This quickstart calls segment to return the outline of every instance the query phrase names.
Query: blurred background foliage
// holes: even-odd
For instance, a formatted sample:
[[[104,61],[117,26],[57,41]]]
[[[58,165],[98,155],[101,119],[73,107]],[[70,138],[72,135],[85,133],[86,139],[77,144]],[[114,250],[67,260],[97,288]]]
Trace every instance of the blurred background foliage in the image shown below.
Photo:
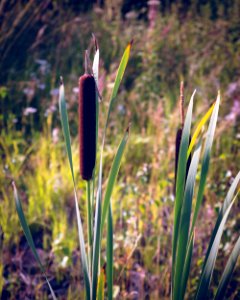
[[[10,185],[12,177],[16,180],[39,252],[46,263],[59,299],[76,299],[80,294],[82,281],[77,260],[79,256],[71,183],[60,127],[57,100],[60,74],[64,77],[70,119],[76,175],[78,179],[77,113],[78,78],[83,72],[83,56],[90,43],[92,33],[96,34],[100,49],[100,72],[99,89],[102,97],[100,121],[102,126],[119,61],[125,47],[130,40],[134,39],[133,49],[111,122],[107,140],[104,177],[106,177],[122,133],[131,120],[132,126],[130,140],[114,193],[113,204],[115,227],[115,293],[117,299],[168,299],[170,294],[170,280],[173,197],[175,134],[180,122],[178,103],[180,81],[184,79],[186,102],[194,89],[198,91],[195,103],[194,120],[198,120],[214,100],[220,88],[222,95],[222,100],[207,191],[196,235],[197,239],[190,284],[188,288],[188,300],[193,294],[199,274],[199,270],[217,211],[240,164],[240,1],[218,0],[158,1],[112,0],[67,0],[63,1],[39,0],[0,0],[0,157],[1,161],[0,178],[0,290],[3,299],[47,299],[48,291],[24,239],[16,213]],[[221,249],[213,279],[212,291],[229,253],[240,227],[239,219],[240,211],[238,202],[223,237],[226,246]],[[240,299],[237,287],[240,283],[240,271],[237,267],[228,290],[228,299]],[[85,211],[85,195],[82,182],[78,180],[80,205],[84,217]]]

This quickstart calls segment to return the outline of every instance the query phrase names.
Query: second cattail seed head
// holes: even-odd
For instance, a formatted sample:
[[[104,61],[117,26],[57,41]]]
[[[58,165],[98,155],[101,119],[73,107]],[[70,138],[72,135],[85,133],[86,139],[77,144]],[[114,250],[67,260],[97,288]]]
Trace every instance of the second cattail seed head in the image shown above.
[[[92,177],[96,159],[96,86],[94,77],[90,74],[85,73],[84,75],[79,78],[79,145],[80,167],[80,174],[83,180],[90,180]]]

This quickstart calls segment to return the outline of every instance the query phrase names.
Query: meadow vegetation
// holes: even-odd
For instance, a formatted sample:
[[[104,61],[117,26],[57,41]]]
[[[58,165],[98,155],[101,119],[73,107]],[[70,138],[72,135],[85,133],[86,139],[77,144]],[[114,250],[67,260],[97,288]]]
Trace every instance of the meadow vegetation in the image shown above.
[[[179,109],[179,82],[184,81],[185,113],[193,91],[197,90],[194,100],[191,133],[217,97],[218,89],[222,92],[219,113],[211,154],[210,166],[201,206],[195,229],[195,238],[191,268],[185,299],[194,299],[211,234],[221,207],[231,184],[239,171],[240,161],[240,24],[240,1],[235,1],[227,6],[221,1],[190,1],[188,6],[170,1],[159,7],[156,18],[152,20],[145,2],[137,8],[131,1],[108,1],[79,5],[69,0],[62,3],[55,1],[2,1],[0,5],[1,50],[0,75],[0,132],[0,289],[1,299],[49,299],[49,290],[24,236],[16,211],[11,182],[15,181],[26,218],[30,227],[37,251],[47,270],[47,274],[58,299],[84,299],[84,277],[81,271],[80,255],[71,172],[67,158],[58,107],[60,76],[64,77],[65,92],[72,143],[72,155],[77,192],[85,236],[87,241],[87,199],[84,182],[79,175],[78,116],[78,79],[84,72],[84,50],[88,49],[93,31],[98,41],[100,56],[98,87],[103,99],[99,105],[99,141],[103,137],[106,117],[118,66],[126,45],[134,39],[128,64],[109,120],[103,155],[104,167],[102,177],[103,192],[106,190],[111,165],[125,130],[131,121],[130,134],[117,179],[111,198],[114,234],[113,294],[116,299],[170,299],[171,290],[172,244],[174,218],[175,139],[181,120]],[[230,212],[223,234],[210,287],[209,300],[213,298],[227,260],[238,238],[240,226],[239,196]],[[240,272],[239,261],[226,291],[226,299],[239,299]],[[105,230],[102,243],[101,266],[105,267],[106,247]],[[196,177],[198,184],[201,176],[199,168]],[[99,150],[97,156],[98,163],[101,155]],[[208,127],[207,122],[204,128],[205,134]]]

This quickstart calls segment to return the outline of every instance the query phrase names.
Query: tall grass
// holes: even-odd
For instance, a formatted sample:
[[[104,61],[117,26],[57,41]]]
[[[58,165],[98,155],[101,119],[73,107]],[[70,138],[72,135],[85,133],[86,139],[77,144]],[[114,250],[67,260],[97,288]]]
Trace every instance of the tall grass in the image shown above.
[[[215,102],[200,121],[193,135],[189,146],[189,140],[191,128],[193,105],[194,98],[196,91],[194,91],[189,104],[184,124],[179,152],[176,185],[176,192],[174,212],[174,228],[172,244],[172,300],[179,300],[184,299],[188,280],[190,272],[194,244],[194,240],[196,223],[203,198],[210,161],[210,157],[217,120],[220,103],[220,92]],[[235,178],[230,188],[220,211],[214,228],[211,237],[203,265],[195,297],[196,300],[207,299],[212,276],[223,230],[228,216],[237,196],[237,187],[240,180],[240,171]],[[224,271],[215,296],[216,299],[223,297],[226,290],[225,288],[230,278],[240,252],[239,239],[234,248]],[[188,173],[187,172],[187,161],[191,152],[194,152]],[[203,126],[210,117],[208,129],[206,133],[203,130]],[[200,179],[198,183],[197,176],[198,168],[200,171]],[[185,184],[186,172],[187,174],[187,179]],[[202,159],[199,158],[202,153]],[[202,130],[204,134],[200,134]]]

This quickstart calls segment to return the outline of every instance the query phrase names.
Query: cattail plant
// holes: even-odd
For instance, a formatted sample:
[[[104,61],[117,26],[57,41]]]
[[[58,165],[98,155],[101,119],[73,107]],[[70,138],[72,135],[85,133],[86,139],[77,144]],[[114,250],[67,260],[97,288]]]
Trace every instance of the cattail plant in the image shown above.
[[[99,98],[98,87],[99,49],[95,37],[94,38],[96,49],[92,67],[87,52],[85,58],[85,74],[79,78],[79,127],[80,171],[81,178],[86,181],[87,201],[87,224],[88,242],[85,243],[83,227],[78,201],[71,147],[71,142],[67,110],[64,87],[62,77],[60,86],[59,99],[59,105],[60,115],[70,169],[72,178],[79,239],[81,258],[81,262],[85,285],[85,296],[87,300],[104,299],[105,276],[107,279],[107,299],[112,300],[113,296],[113,226],[111,206],[111,197],[129,135],[129,128],[127,128],[119,145],[111,167],[104,196],[102,190],[102,179],[103,155],[106,133],[112,109],[129,59],[132,42],[126,47],[119,66],[113,88],[106,118],[100,150],[100,157],[98,177],[98,182],[95,189],[95,177],[97,173],[95,170],[96,153],[97,149],[98,125],[99,106],[98,99]],[[33,239],[24,214],[15,184],[13,183],[14,196],[18,215],[29,245],[47,281],[53,299],[57,299],[46,274],[46,271],[40,259],[35,247]],[[104,232],[104,225],[107,220],[106,272],[106,275],[100,263],[101,245]],[[88,252],[84,249],[88,246]]]
[[[178,138],[178,143],[180,140],[180,146],[178,150],[178,162],[176,174],[176,192],[174,208],[174,223],[172,247],[172,259],[171,296],[172,300],[181,300],[185,299],[186,289],[189,276],[194,244],[194,235],[196,222],[203,199],[210,159],[210,155],[216,126],[220,102],[220,92],[217,99],[200,121],[194,133],[189,146],[189,141],[191,128],[193,101],[196,90],[191,98],[181,134]],[[206,255],[204,261],[196,293],[194,299],[197,300],[207,299],[212,276],[223,230],[228,216],[237,196],[235,195],[240,178],[240,171],[235,178],[229,190],[219,214],[214,228],[211,237]],[[229,281],[237,261],[240,251],[240,238],[239,238],[230,256],[216,292],[214,299],[218,300],[223,299],[226,286]],[[204,125],[210,117],[210,120],[205,140],[204,147],[201,146],[203,137],[200,135]],[[189,169],[187,171],[187,163],[190,153],[194,150]],[[200,176],[199,183],[197,180],[197,172],[200,164]],[[200,162],[200,155],[202,151],[203,155],[201,163]],[[193,201],[195,193],[197,200]],[[197,193],[195,191],[197,185]]]

